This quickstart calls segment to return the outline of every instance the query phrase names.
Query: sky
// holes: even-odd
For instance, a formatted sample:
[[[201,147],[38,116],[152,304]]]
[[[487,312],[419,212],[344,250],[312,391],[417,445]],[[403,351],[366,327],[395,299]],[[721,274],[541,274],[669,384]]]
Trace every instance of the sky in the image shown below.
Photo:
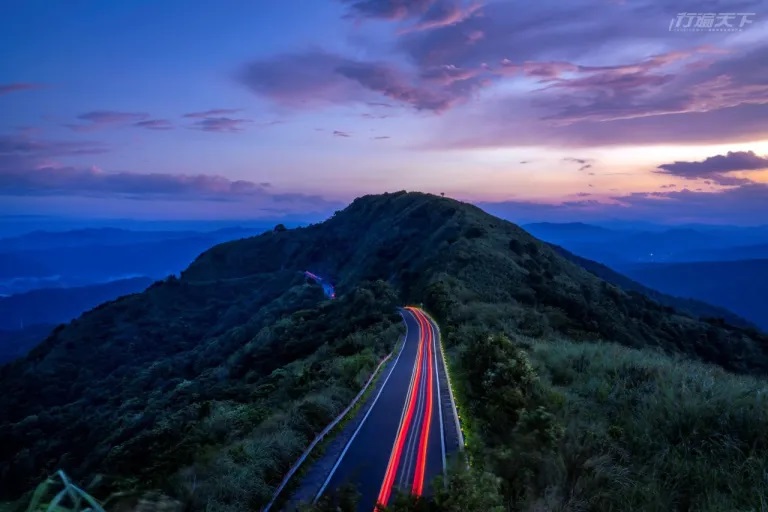
[[[195,1],[5,0],[0,9],[0,217],[67,216],[90,219],[198,219],[323,218],[360,195],[402,190],[438,193],[475,203],[491,212],[517,221],[638,220],[671,224],[698,223],[754,225],[768,223],[768,0],[324,0]]]

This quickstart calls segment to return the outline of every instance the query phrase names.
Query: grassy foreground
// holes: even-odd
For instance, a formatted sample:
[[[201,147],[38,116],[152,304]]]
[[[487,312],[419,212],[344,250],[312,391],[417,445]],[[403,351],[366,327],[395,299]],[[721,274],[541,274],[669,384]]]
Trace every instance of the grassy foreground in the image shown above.
[[[539,476],[543,478],[536,495],[528,496],[523,500],[529,510],[632,510],[763,511],[768,509],[768,380],[732,375],[717,367],[611,344],[556,342],[535,342],[530,349],[532,361],[544,387],[551,393],[554,413],[565,428],[564,435],[553,452],[540,458]]]
[[[399,495],[388,508],[388,512],[446,512],[523,511],[527,512],[646,511],[690,511],[703,512],[768,511],[768,381],[747,376],[737,376],[712,366],[646,350],[631,349],[618,344],[520,339],[515,342],[503,336],[489,336],[459,348],[461,390],[471,411],[468,445],[471,467],[468,471],[457,465],[450,473],[447,489],[440,480],[433,484],[437,494],[426,501]],[[356,510],[354,492],[342,489],[335,501],[327,500],[309,509],[315,512]]]

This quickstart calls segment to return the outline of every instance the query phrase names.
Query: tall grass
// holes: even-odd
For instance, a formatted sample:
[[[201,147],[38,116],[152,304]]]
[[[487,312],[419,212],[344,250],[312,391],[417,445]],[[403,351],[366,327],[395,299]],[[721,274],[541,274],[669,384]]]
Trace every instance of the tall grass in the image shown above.
[[[716,367],[664,355],[648,350],[637,350],[606,343],[576,343],[560,341],[532,341],[530,354],[538,375],[553,389],[555,413],[567,427],[558,452],[543,463],[542,475],[546,482],[540,495],[527,503],[531,510],[578,511],[582,510],[737,511],[768,511],[768,381],[746,376],[736,376]]]

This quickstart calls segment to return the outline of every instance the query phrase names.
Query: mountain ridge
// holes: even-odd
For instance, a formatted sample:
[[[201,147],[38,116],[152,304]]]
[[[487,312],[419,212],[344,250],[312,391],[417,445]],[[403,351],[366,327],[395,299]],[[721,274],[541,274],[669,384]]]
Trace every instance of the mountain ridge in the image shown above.
[[[145,291],[105,304],[57,329],[25,358],[0,368],[0,436],[11,441],[0,446],[0,499],[16,498],[56,466],[81,479],[98,472],[114,475],[116,489],[129,477],[154,485],[180,476],[186,468],[196,468],[202,495],[221,500],[223,509],[242,499],[250,509],[261,505],[306,441],[355,394],[354,385],[397,340],[395,305],[421,302],[441,320],[449,349],[475,338],[469,320],[506,335],[544,338],[564,336],[577,341],[611,340],[624,345],[656,349],[720,365],[732,371],[764,374],[768,368],[768,338],[746,329],[703,322],[675,312],[639,294],[628,294],[564,258],[516,225],[487,214],[475,206],[427,194],[401,192],[360,197],[325,222],[291,230],[276,230],[207,249],[179,276],[157,282]],[[307,268],[334,282],[338,299],[327,301],[318,287],[307,285],[302,274]],[[236,493],[236,474],[255,482],[245,496]],[[226,492],[214,488],[231,475]],[[265,444],[276,435],[285,441],[275,445]]]

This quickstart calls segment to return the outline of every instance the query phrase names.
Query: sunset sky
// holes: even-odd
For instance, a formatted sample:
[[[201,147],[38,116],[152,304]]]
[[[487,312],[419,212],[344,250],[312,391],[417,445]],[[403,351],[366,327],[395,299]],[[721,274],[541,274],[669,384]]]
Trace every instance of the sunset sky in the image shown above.
[[[0,10],[0,215],[64,215],[84,218],[191,219],[253,219],[289,216],[324,217],[359,195],[404,189],[440,193],[470,201],[513,220],[642,220],[666,223],[768,223],[768,1],[576,0],[299,0],[199,1],[9,0]],[[679,13],[715,13],[719,30],[669,30]],[[680,25],[699,22],[695,15]]]

